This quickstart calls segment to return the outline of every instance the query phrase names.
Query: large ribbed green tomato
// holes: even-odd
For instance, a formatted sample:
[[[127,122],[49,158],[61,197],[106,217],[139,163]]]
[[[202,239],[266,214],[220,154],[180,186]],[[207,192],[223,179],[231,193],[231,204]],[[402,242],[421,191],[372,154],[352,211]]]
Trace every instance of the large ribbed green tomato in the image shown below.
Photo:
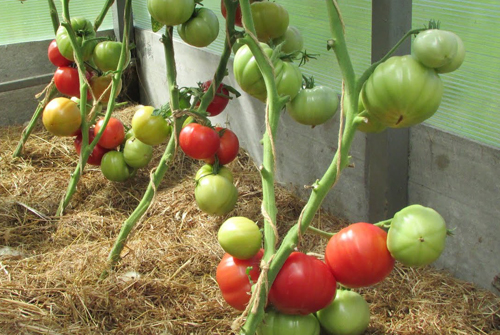
[[[275,2],[265,1],[258,1],[251,4],[251,10],[257,37],[261,42],[267,42],[270,40],[284,35],[289,24],[289,15],[286,9],[282,6]]]
[[[82,17],[75,17],[71,19],[71,25],[75,32],[78,45],[82,46],[83,60],[85,61],[90,59],[97,41],[87,41],[96,37],[92,22]],[[66,58],[74,62],[73,50],[68,33],[65,27],[61,25],[58,29],[56,35],[56,40],[60,53]]]
[[[339,102],[338,96],[334,89],[324,86],[317,86],[300,90],[296,97],[286,105],[286,109],[290,116],[297,122],[306,125],[316,126],[324,123],[334,116],[338,108]]]
[[[227,219],[220,227],[218,233],[218,239],[219,243],[224,250],[226,252],[238,259],[248,259],[254,256],[260,250],[262,242],[262,235],[259,228],[255,222],[245,217],[238,216]]]
[[[346,290],[338,289],[335,298],[331,304],[325,308],[317,312],[316,315],[322,327],[331,335],[362,335],[370,323],[370,309],[368,304],[362,296],[357,292]]]
[[[152,115],[155,107],[149,106],[143,106],[135,112],[131,122],[131,125],[134,132],[134,136],[144,143],[150,145],[157,145],[165,141],[171,135],[171,127],[163,117],[159,115]]]
[[[213,11],[207,8],[197,8],[194,12],[190,19],[177,27],[178,32],[183,41],[190,45],[197,47],[205,47],[209,45],[217,38],[219,31],[219,22],[217,17]]]
[[[233,66],[234,75],[237,82],[243,91],[260,100],[265,102],[267,98],[266,86],[262,74],[254,57],[250,49],[247,45],[243,45],[238,50],[235,55]],[[275,81],[279,95],[289,95],[291,100],[297,95],[302,85],[302,74],[299,68],[294,64],[282,61],[281,59],[277,59],[273,62],[275,77]],[[267,57],[271,57],[273,51],[266,43],[259,43]]]
[[[194,10],[195,4],[194,0],[147,0],[147,7],[150,14],[156,21],[167,26],[175,26],[183,23],[187,21],[191,16]]]
[[[117,70],[120,58],[122,46],[122,42],[112,41],[104,41],[97,44],[94,48],[92,58],[95,64],[100,70],[104,72]],[[126,54],[127,58],[124,64],[124,69],[127,67],[130,61],[130,51],[127,50]]]
[[[393,56],[378,66],[365,83],[362,92],[362,101],[367,111],[384,125],[388,127],[399,128],[412,126],[420,123],[432,116],[438,110],[443,94],[443,84],[439,76],[434,69],[427,68],[410,55],[404,56]]]
[[[453,33],[445,30],[435,29],[430,29],[421,32],[416,36],[412,44],[412,55],[425,66],[432,68],[438,68],[449,64],[456,57],[458,46],[457,36]]]
[[[317,319],[313,314],[303,315],[293,315],[280,313],[272,310],[265,314],[263,321],[258,327],[256,333],[258,335],[320,335],[320,325]]]
[[[445,247],[447,232],[445,221],[439,213],[433,209],[419,205],[411,205],[397,212],[392,219],[387,238],[387,246],[392,256],[405,265],[413,267],[418,267],[427,265],[438,259]]]
[[[303,38],[301,33],[299,29],[295,26],[289,25],[284,35],[274,39],[273,40],[274,45],[277,45],[283,43],[281,49],[282,52],[292,54],[296,53],[302,50],[303,46]]]

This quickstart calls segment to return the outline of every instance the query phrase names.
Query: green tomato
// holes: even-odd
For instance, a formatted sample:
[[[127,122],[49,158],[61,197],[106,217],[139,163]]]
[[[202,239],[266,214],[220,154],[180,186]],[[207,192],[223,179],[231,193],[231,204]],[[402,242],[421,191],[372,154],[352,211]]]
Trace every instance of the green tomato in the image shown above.
[[[368,303],[365,300],[360,294],[353,291],[339,289],[336,293],[336,296],[331,304],[325,308],[317,312],[316,315],[321,325],[329,334],[336,335],[359,335],[364,333],[370,322],[370,311]]]
[[[224,222],[220,227],[218,233],[218,239],[219,243],[225,252],[238,259],[245,260],[254,257],[260,250],[262,242],[262,235],[256,223],[245,217],[231,217]]]
[[[175,26],[181,24],[185,22],[190,18],[193,13],[195,5],[194,0],[147,0],[147,7],[150,14],[156,21],[167,26]]]
[[[219,31],[219,22],[217,17],[213,11],[207,8],[200,8],[195,10],[192,17],[187,21],[177,27],[178,32],[183,41],[190,45],[197,47],[205,47],[209,45],[217,38]]]
[[[273,39],[273,42],[276,46],[282,43],[281,51],[288,54],[294,54],[302,50],[303,46],[303,38],[300,32],[296,26],[289,25],[284,35],[277,38]]]
[[[320,335],[320,326],[318,320],[313,314],[301,315],[293,315],[280,313],[276,311],[268,311],[265,315],[262,323],[258,327],[256,333],[258,335]]]
[[[106,152],[102,158],[100,167],[103,174],[108,180],[118,182],[122,182],[127,180],[131,175],[131,171],[125,161],[123,153],[118,151],[112,151]]]
[[[120,57],[121,53],[122,43],[114,41],[105,41],[97,44],[94,48],[92,58],[95,64],[100,70],[104,72],[117,70]],[[125,62],[124,69],[127,67],[130,61],[130,51],[126,51],[127,58]]]
[[[166,140],[171,135],[171,127],[163,117],[159,115],[152,115],[155,107],[149,106],[144,106],[135,112],[131,122],[131,124],[135,137],[144,143],[152,146],[160,144]]]
[[[127,139],[124,146],[123,153],[126,164],[134,168],[141,168],[147,166],[151,160],[153,156],[153,147],[150,145],[144,143],[134,137]]]
[[[255,59],[247,44],[238,49],[235,56],[233,67],[235,79],[243,91],[260,100],[265,102],[267,98],[267,93],[264,79]],[[275,81],[279,95],[289,95],[291,100],[297,95],[302,85],[302,75],[300,70],[295,64],[284,62],[280,59],[276,59],[273,63],[274,69]],[[267,57],[271,57],[273,50],[267,44],[259,43]]]
[[[448,31],[436,29],[431,29],[420,32],[415,38],[412,44],[412,55],[425,66],[432,68],[438,68],[446,65],[450,63],[456,55],[458,47],[456,35],[453,33]]]
[[[77,44],[82,47],[82,52],[83,60],[86,61],[91,58],[93,50],[97,43],[97,41],[87,41],[96,37],[92,22],[82,17],[75,17],[71,19],[71,25],[76,34]],[[66,58],[74,62],[73,50],[68,33],[65,27],[61,25],[58,29],[56,35],[56,40],[60,53]]]
[[[277,3],[268,1],[260,1],[251,3],[251,10],[257,37],[261,42],[267,42],[271,39],[277,38],[285,34],[286,31],[289,24],[289,14],[285,8]]]
[[[198,170],[195,176],[195,181],[198,181],[203,177],[208,175],[212,175],[216,174],[213,172],[213,166],[209,164],[205,164]],[[217,174],[222,176],[228,180],[232,183],[233,183],[233,177],[232,172],[228,168],[224,166],[220,166]]]
[[[316,126],[324,123],[334,116],[339,106],[339,101],[337,93],[331,88],[323,86],[317,86],[312,88],[308,88],[300,90],[296,97],[286,105],[287,113],[297,122],[306,125]]]
[[[465,51],[465,46],[461,38],[454,34],[457,40],[457,51],[455,57],[452,58],[451,62],[435,69],[437,73],[447,73],[452,72],[458,69],[462,64],[465,58],[466,50]]]
[[[438,110],[443,94],[443,84],[438,74],[432,69],[426,67],[409,55],[405,56],[394,56],[377,66],[375,70],[364,84],[362,91],[362,101],[367,111],[385,126],[395,128],[409,127],[420,123],[432,116]]]
[[[195,189],[195,199],[200,209],[204,212],[211,215],[224,215],[233,210],[237,202],[238,192],[235,186],[226,178],[220,175],[207,175],[198,180]]]
[[[438,259],[445,247],[445,243],[447,234],[447,230],[445,222],[441,215],[433,209],[419,205],[411,205],[403,209],[395,214],[388,232],[387,241],[387,246],[389,251],[394,258],[407,266],[415,267],[419,267],[427,265]]]

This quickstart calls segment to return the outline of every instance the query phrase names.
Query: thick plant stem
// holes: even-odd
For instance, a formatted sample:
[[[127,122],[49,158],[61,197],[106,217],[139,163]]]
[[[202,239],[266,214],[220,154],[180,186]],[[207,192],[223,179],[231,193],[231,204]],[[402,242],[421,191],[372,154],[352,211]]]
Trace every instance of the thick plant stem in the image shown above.
[[[54,0],[48,0],[48,2],[49,10],[53,26],[54,32],[54,34],[56,34],[60,24],[58,14],[58,12],[54,2]]]
[[[114,2],[114,0],[106,0],[102,9],[100,13],[96,19],[94,23],[94,30],[97,32],[102,23],[106,16],[109,10],[113,4]]]
[[[29,123],[26,128],[24,128],[17,146],[13,154],[14,158],[20,156],[28,139],[43,111],[48,102],[58,93],[57,89],[52,82],[45,90],[45,95],[44,100],[40,101]]]

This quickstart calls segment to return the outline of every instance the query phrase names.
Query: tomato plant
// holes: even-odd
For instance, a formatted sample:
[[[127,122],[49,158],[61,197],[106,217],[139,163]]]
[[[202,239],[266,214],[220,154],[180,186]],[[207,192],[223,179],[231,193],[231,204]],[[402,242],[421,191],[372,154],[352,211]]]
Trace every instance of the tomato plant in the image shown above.
[[[100,167],[101,171],[105,178],[111,181],[118,182],[122,182],[127,180],[131,175],[131,170],[125,161],[123,153],[119,151],[111,150],[104,154],[102,158]]]
[[[226,220],[220,227],[218,231],[218,239],[219,243],[225,252],[238,259],[247,259],[251,258],[257,254],[261,247],[262,241],[262,235],[256,223],[245,217],[232,217]]]
[[[108,103],[111,93],[111,88],[110,84],[112,83],[113,78],[113,74],[110,74],[102,76],[93,76],[90,80],[90,87],[96,99],[103,103]],[[121,78],[118,83],[115,95],[115,99],[120,94],[122,87],[122,83]]]
[[[282,6],[277,3],[268,1],[256,1],[251,4],[251,10],[257,37],[261,42],[268,42],[270,39],[277,38],[285,34],[289,24],[289,15],[287,10]]]
[[[400,128],[419,124],[433,115],[437,110],[440,104],[443,93],[443,84],[438,74],[432,69],[426,67],[409,55],[404,56],[394,56],[377,66],[375,70],[365,83],[362,92],[362,100],[367,112],[387,127]]]
[[[325,251],[325,259],[326,263],[330,268],[337,281],[347,287],[353,288],[371,286],[383,280],[393,269],[395,260],[388,251],[386,243],[387,237],[387,233],[382,229],[369,223],[359,222],[342,229],[336,234],[330,238]]]
[[[190,157],[196,159],[207,159],[213,156],[218,150],[220,146],[220,142],[219,135],[213,128],[195,123],[191,123],[183,127],[179,135],[179,145],[185,154]]]
[[[91,58],[93,50],[97,42],[92,40],[96,37],[92,22],[82,17],[73,17],[71,20],[71,25],[77,36],[76,35],[77,44],[82,47],[82,56],[84,61],[88,60]],[[66,58],[72,61],[74,61],[73,49],[66,28],[61,25],[58,29],[56,35],[56,40],[60,53]]]
[[[155,107],[149,106],[143,106],[135,112],[131,122],[131,125],[134,132],[134,136],[142,142],[152,146],[160,144],[166,140],[171,135],[171,127],[167,121],[160,115],[152,115]]]
[[[127,165],[134,168],[141,168],[147,166],[151,160],[153,156],[153,147],[142,142],[136,138],[133,137],[126,140],[123,150],[124,159]]]
[[[250,294],[252,284],[256,282],[260,274],[260,262],[263,256],[263,249],[261,249],[254,257],[244,260],[237,259],[227,253],[223,257],[217,267],[216,272],[216,280],[225,301],[234,308],[241,311],[245,310],[246,306],[249,302],[251,296]]]
[[[104,72],[117,70],[120,58],[122,46],[122,42],[112,41],[104,41],[98,43],[95,47],[93,51],[92,58],[97,68]],[[130,51],[126,51],[126,58],[124,65],[124,70],[128,65],[130,61]]]
[[[80,110],[75,102],[67,98],[59,97],[51,100],[44,108],[42,117],[42,121],[47,131],[57,136],[74,136],[79,129],[81,124],[81,117]]]
[[[217,89],[212,101],[209,105],[206,110],[211,116],[215,116],[221,113],[225,109],[229,102],[229,92],[222,82]],[[207,91],[212,83],[212,80],[208,80],[201,85],[202,90],[205,92]]]
[[[71,65],[73,62],[62,55],[58,49],[56,40],[55,39],[50,42],[50,43],[48,47],[48,58],[50,62],[54,65],[58,67],[62,67]]]
[[[60,67],[55,71],[54,76],[54,83],[56,87],[60,93],[72,97],[80,97],[80,85],[78,69],[76,68],[66,66],[64,67]],[[86,75],[88,81],[91,77],[91,73],[87,71]],[[87,91],[87,98],[90,99],[91,95],[89,91]]]
[[[362,296],[357,292],[346,290],[338,289],[335,298],[331,304],[316,313],[318,319],[321,325],[329,334],[336,335],[360,335],[364,333],[370,322],[370,309],[368,304]]]
[[[197,180],[195,190],[195,199],[198,206],[205,213],[212,215],[224,215],[233,210],[237,202],[238,192],[233,183],[220,174],[208,174]]]
[[[402,209],[394,215],[389,230],[387,240],[387,246],[392,256],[406,266],[417,267],[428,265],[438,259],[445,247],[447,232],[445,221],[441,215],[433,209],[419,205],[412,205]]]
[[[96,166],[100,166],[103,155],[110,150],[102,147],[98,144],[96,144],[93,149],[92,153],[88,156],[87,164]],[[83,137],[80,131],[75,138],[74,142],[75,150],[79,156],[81,152],[81,146]],[[93,140],[95,136],[93,127],[90,127],[88,133],[88,143],[90,144]]]
[[[121,121],[111,116],[98,142],[98,144],[104,148],[113,149],[119,146],[123,141],[125,137],[125,129]],[[104,123],[104,118],[100,118],[96,123],[94,131],[95,135],[99,132],[102,127]]]
[[[325,307],[331,302],[335,295],[336,287],[336,280],[326,264],[313,256],[307,255],[300,252],[292,252],[289,256],[280,270],[273,283],[269,292],[269,302],[279,311],[286,314],[297,314],[306,315],[317,311]]]
[[[303,315],[293,315],[280,313],[272,310],[265,314],[263,321],[259,326],[256,333],[258,335],[320,335],[320,325],[317,319],[313,314]]]
[[[337,93],[331,88],[324,86],[314,86],[316,87],[302,89],[293,100],[288,103],[286,109],[290,116],[297,122],[306,125],[316,126],[324,123],[334,116],[339,106],[339,101]]]
[[[214,128],[218,133],[220,137],[220,145],[215,155],[205,160],[208,164],[214,164],[215,160],[216,156],[220,165],[224,165],[229,163],[233,161],[237,157],[239,150],[239,141],[237,136],[230,129],[219,127]]]
[[[199,8],[194,10],[193,14],[190,19],[177,27],[178,32],[183,41],[190,45],[197,47],[205,47],[209,45],[217,38],[219,31],[219,22],[217,17],[213,11],[207,8]]]
[[[301,33],[296,26],[289,25],[284,35],[281,36],[274,39],[273,40],[274,45],[278,45],[283,43],[281,47],[281,51],[288,54],[294,54],[302,50],[303,46],[303,38]]]
[[[147,7],[150,14],[156,21],[167,26],[175,26],[183,23],[187,21],[191,16],[194,10],[195,6],[195,0],[147,0]]]
[[[430,29],[421,32],[416,36],[412,44],[412,53],[415,58],[424,65],[431,68],[438,68],[450,64],[457,55],[458,43],[456,34],[445,30],[435,29]]]

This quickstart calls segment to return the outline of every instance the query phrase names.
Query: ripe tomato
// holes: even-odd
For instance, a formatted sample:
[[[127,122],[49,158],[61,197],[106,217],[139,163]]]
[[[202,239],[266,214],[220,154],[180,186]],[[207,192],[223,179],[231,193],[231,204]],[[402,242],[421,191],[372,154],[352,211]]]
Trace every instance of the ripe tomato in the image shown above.
[[[112,41],[103,41],[96,45],[93,51],[92,58],[95,64],[100,70],[104,72],[117,70],[120,58],[122,46],[122,42]],[[130,61],[130,51],[126,51],[127,58],[125,62],[124,69],[127,67]]]
[[[72,136],[79,130],[81,123],[81,117],[80,110],[75,102],[67,98],[59,97],[51,100],[45,107],[43,112],[42,121],[47,131],[57,136]]]
[[[212,175],[214,174],[213,170],[213,166],[208,164],[205,164],[198,170],[195,176],[195,181],[197,181],[203,177],[207,175]],[[232,183],[233,183],[233,176],[231,172],[227,167],[221,166],[220,166],[218,171],[217,174],[222,176],[228,180]]]
[[[199,8],[194,10],[193,14],[190,19],[177,27],[178,33],[182,40],[188,44],[197,47],[205,47],[209,45],[217,38],[219,31],[219,22],[217,17],[213,11],[207,8]]]
[[[152,146],[160,144],[166,140],[171,135],[171,127],[167,121],[160,115],[152,115],[155,107],[149,106],[144,106],[135,112],[131,122],[131,125],[134,132],[134,136],[142,142]]]
[[[141,168],[147,166],[151,160],[153,156],[153,146],[145,144],[136,138],[132,137],[126,141],[124,146],[123,153],[126,164],[134,168]]]
[[[54,76],[54,83],[56,87],[60,93],[72,97],[76,97],[80,98],[80,85],[79,78],[78,69],[76,68],[66,66],[64,67],[60,67],[55,71]],[[87,80],[91,79],[91,73],[87,71],[86,74]],[[90,93],[88,90],[87,95],[87,99],[92,98]]]
[[[316,86],[312,88],[307,88],[300,90],[296,97],[286,105],[286,109],[290,116],[297,122],[306,125],[316,126],[324,123],[334,116],[339,106],[339,101],[337,93],[331,88],[324,86]]]
[[[246,306],[249,302],[251,295],[251,285],[257,281],[260,274],[260,263],[264,252],[262,248],[254,257],[244,260],[237,259],[226,253],[218,265],[216,272],[216,280],[225,301],[234,308],[241,311],[245,310]],[[247,272],[247,268],[251,268],[248,273]],[[250,277],[252,281],[251,283],[249,277]]]
[[[58,49],[56,40],[54,38],[49,45],[48,50],[48,58],[50,62],[54,65],[58,67],[68,66],[72,64],[73,62],[63,56],[62,55]]]
[[[88,164],[96,166],[100,166],[102,158],[105,153],[109,151],[109,149],[104,148],[97,144],[96,144],[88,158],[87,163]],[[82,135],[80,131],[75,138],[74,143],[75,149],[78,155],[81,153]],[[88,141],[89,145],[92,142],[95,136],[93,127],[89,128]]]
[[[256,223],[245,217],[231,217],[224,222],[220,227],[218,231],[218,241],[225,252],[238,259],[247,259],[251,258],[257,254],[261,247],[262,241],[262,235]]]
[[[179,135],[179,145],[185,154],[190,157],[196,159],[207,159],[211,157],[216,153],[220,146],[219,134],[212,128],[195,123],[191,123],[183,127]]]
[[[221,113],[225,109],[229,102],[229,91],[223,86],[225,85],[221,83],[217,89],[216,93],[213,98],[212,102],[208,106],[206,111],[211,115],[209,116],[215,116]],[[208,80],[202,84],[202,88],[205,93],[209,88],[212,83],[212,80]]]
[[[82,17],[73,17],[71,20],[71,25],[75,32],[78,45],[82,46],[83,60],[86,61],[90,59],[94,48],[97,43],[96,41],[88,41],[96,37],[92,22]],[[73,50],[67,30],[62,25],[57,29],[56,37],[57,45],[61,54],[66,58],[74,62]],[[84,41],[86,41],[84,45]]]
[[[243,27],[242,20],[242,16],[241,9],[239,3],[237,5],[235,16],[235,25],[239,27]],[[227,10],[224,3],[224,0],[221,0],[221,12],[224,18],[228,17],[227,16]],[[250,4],[254,2],[254,0],[250,0]]]
[[[393,56],[378,66],[365,83],[362,90],[362,101],[367,111],[385,126],[395,128],[407,127],[418,124],[429,118],[438,110],[443,94],[443,84],[438,74],[434,70],[424,66],[409,54],[405,56]]]
[[[236,204],[238,196],[238,192],[233,183],[220,174],[214,175],[210,174],[204,176],[197,181],[195,189],[195,199],[198,206],[205,213],[212,215],[225,215],[232,211]]]
[[[215,155],[208,159],[205,159],[206,162],[210,164],[214,164],[215,160],[215,156],[217,157],[220,165],[224,165],[229,163],[233,161],[237,157],[239,150],[239,141],[237,136],[229,129],[220,127],[216,127],[215,129],[218,133],[220,137],[220,145],[218,150]]]
[[[317,312],[316,315],[321,325],[328,333],[338,335],[360,335],[364,333],[370,322],[370,309],[368,304],[360,294],[353,291],[345,290],[338,290],[335,298],[331,304],[325,308]]]
[[[247,45],[243,45],[237,51],[234,58],[233,69],[235,78],[242,90],[254,97],[264,102],[267,98],[266,86],[262,74],[254,57]],[[297,65],[288,62],[284,62],[280,59],[275,59],[273,63],[275,74],[275,82],[277,86],[278,93],[281,95],[288,95],[292,101],[302,86],[302,74]],[[261,46],[268,57],[271,57],[273,50],[267,44],[261,43]]]
[[[395,214],[390,227],[387,239],[387,246],[392,256],[406,266],[419,267],[427,265],[438,259],[445,247],[447,232],[445,221],[441,215],[433,209],[419,205],[412,205],[404,208]]]
[[[285,262],[275,279],[269,292],[269,302],[279,311],[286,314],[297,314],[306,315],[317,311],[325,307],[331,302],[335,295],[336,287],[336,280],[326,264],[318,259],[300,252],[292,252]]]
[[[127,180],[131,175],[131,170],[126,163],[122,152],[113,150],[106,152],[102,158],[100,167],[102,172],[106,179],[117,182],[122,182]]]
[[[251,3],[251,10],[257,37],[261,42],[268,42],[270,39],[277,38],[285,34],[289,24],[289,15],[287,10],[282,6],[277,3],[268,1],[260,1]]]
[[[296,53],[302,50],[303,46],[303,38],[300,32],[296,26],[289,25],[284,35],[274,39],[273,40],[274,45],[278,45],[282,43],[281,51],[285,53],[292,54]]]
[[[111,87],[110,85],[113,79],[113,74],[109,74],[104,76],[93,76],[90,80],[90,85],[91,89],[94,94],[95,98],[102,103],[108,103],[111,93]],[[122,87],[122,81],[120,80],[116,89],[115,98],[117,97],[121,91]],[[109,90],[108,88],[109,85]]]
[[[449,64],[456,57],[458,46],[457,35],[449,31],[437,29],[430,29],[421,32],[416,36],[412,44],[412,55],[425,66],[432,68],[438,68]]]
[[[383,229],[368,223],[359,222],[342,229],[329,240],[325,252],[325,259],[326,263],[330,268],[337,281],[347,287],[353,288],[371,286],[381,281],[392,271],[395,262],[388,250],[386,244],[387,234]]]
[[[265,314],[263,321],[258,327],[256,334],[259,335],[320,335],[320,324],[314,314],[302,315],[293,315],[285,314],[274,311],[271,310]]]
[[[147,7],[150,14],[156,21],[167,26],[175,26],[183,23],[187,21],[191,16],[194,10],[195,4],[194,0],[147,0]]]
[[[108,122],[105,128],[103,133],[98,142],[98,144],[104,148],[113,149],[119,146],[123,141],[125,137],[125,129],[121,121],[115,118],[111,117]],[[94,131],[95,137],[102,127],[104,123],[104,119],[99,119],[96,124]]]

